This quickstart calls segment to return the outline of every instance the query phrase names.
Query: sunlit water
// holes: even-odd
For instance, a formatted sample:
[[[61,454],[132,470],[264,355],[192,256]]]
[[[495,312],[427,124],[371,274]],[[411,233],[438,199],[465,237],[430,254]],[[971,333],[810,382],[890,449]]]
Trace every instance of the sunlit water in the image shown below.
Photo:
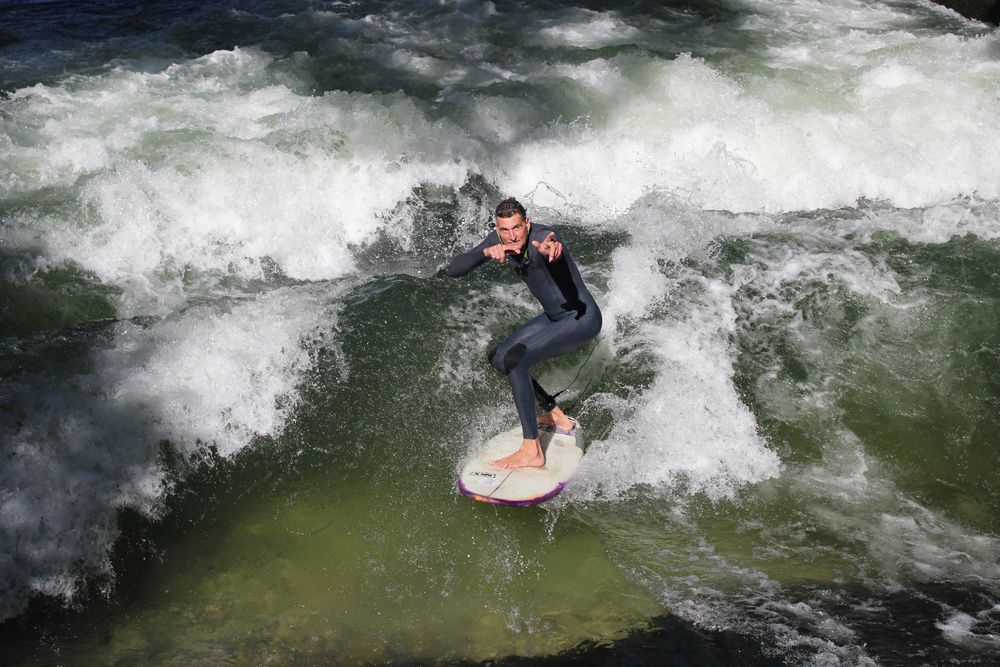
[[[645,650],[666,660],[816,663],[992,663],[1000,657],[1000,442],[1000,42],[996,33],[927,2],[726,1],[661,3],[295,2],[7,4],[0,33],[0,606],[3,653],[16,663],[129,664],[436,662]],[[457,496],[452,483],[462,461],[478,444],[516,420],[506,383],[485,361],[485,352],[537,309],[521,284],[493,266],[453,281],[440,270],[451,255],[483,238],[496,200],[519,196],[535,220],[560,228],[606,316],[600,343],[540,367],[541,377],[581,419],[590,449],[565,493],[537,509],[496,508]]]

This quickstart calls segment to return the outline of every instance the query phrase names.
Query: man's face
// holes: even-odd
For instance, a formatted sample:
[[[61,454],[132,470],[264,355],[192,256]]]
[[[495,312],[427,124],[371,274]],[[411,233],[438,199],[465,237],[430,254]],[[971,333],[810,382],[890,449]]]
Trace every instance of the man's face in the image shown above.
[[[515,215],[505,218],[496,218],[496,230],[502,243],[507,244],[513,244],[519,251],[523,249],[528,236],[529,226],[528,220],[518,213],[513,214]]]

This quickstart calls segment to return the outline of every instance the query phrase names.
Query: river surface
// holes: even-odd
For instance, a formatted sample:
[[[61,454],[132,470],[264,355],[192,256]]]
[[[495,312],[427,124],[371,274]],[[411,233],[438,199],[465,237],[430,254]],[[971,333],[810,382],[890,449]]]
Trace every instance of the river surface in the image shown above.
[[[1000,649],[1000,33],[923,0],[732,0],[641,2],[102,1],[0,3],[0,648],[8,664],[300,664],[533,662],[600,659],[691,664],[997,664]],[[502,508],[471,502],[453,488],[462,461],[488,437],[517,423],[506,381],[486,363],[485,353],[539,308],[511,272],[489,265],[458,281],[443,275],[447,259],[485,236],[497,200],[520,197],[534,220],[560,230],[604,313],[600,342],[537,367],[540,378],[580,420],[590,448],[573,483],[558,498],[533,509]]]

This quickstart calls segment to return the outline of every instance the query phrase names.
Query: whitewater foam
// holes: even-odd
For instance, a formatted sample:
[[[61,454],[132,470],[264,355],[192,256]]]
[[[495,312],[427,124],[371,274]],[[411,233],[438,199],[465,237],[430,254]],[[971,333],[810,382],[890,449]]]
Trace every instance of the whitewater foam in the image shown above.
[[[683,311],[642,323],[628,339],[630,344],[640,346],[638,365],[649,365],[656,373],[653,385],[627,403],[618,397],[598,394],[587,400],[587,406],[598,405],[615,413],[615,424],[608,439],[592,442],[569,493],[573,499],[618,498],[634,487],[648,487],[659,493],[671,493],[682,489],[690,494],[703,493],[714,501],[733,497],[742,486],[778,476],[781,462],[757,433],[754,417],[741,401],[732,382],[733,372],[731,335],[736,326],[729,287],[715,280],[700,283],[701,293],[684,305]],[[685,280],[697,280],[694,276],[686,275]],[[629,363],[627,356],[619,362]]]
[[[921,407],[906,407],[924,383],[942,389],[941,366],[948,364],[949,349],[929,312],[950,307],[935,296],[904,286],[883,255],[862,249],[868,235],[882,226],[918,236],[946,235],[977,219],[965,205],[954,204],[941,212],[925,211],[931,225],[920,225],[923,216],[904,212],[873,212],[871,216],[848,216],[822,229],[807,221],[793,222],[794,234],[776,239],[767,236],[748,242],[747,263],[733,266],[734,281],[744,287],[738,299],[743,350],[752,350],[759,373],[753,394],[766,413],[777,421],[796,425],[817,448],[818,461],[787,466],[782,479],[810,519],[869,557],[863,566],[882,580],[991,582],[1000,580],[996,538],[965,526],[904,491],[894,482],[891,465],[868,451],[873,446],[852,430],[843,397],[850,391],[875,391],[902,413]],[[891,385],[867,387],[871,377],[858,386],[864,372],[884,366],[895,370]],[[921,349],[922,364],[912,364],[912,343],[930,323],[936,343]],[[857,314],[848,315],[847,303],[853,303]],[[778,226],[775,230],[787,235],[790,226]]]
[[[640,37],[640,31],[622,20],[616,12],[601,12],[579,8],[575,13],[579,14],[579,20],[571,21],[561,20],[559,24],[542,28],[538,31],[537,44],[547,46],[554,44],[587,48],[600,48],[606,46],[632,43]]]
[[[1000,605],[994,605],[989,608],[978,612],[974,615],[951,609],[948,618],[936,625],[948,640],[959,644],[972,645],[973,647],[995,649],[1000,648],[1000,635],[995,631],[997,620],[1000,616]]]
[[[236,48],[150,74],[117,68],[103,77],[75,77],[60,86],[37,86],[17,92],[9,103],[18,135],[10,158],[7,196],[50,188],[75,190],[70,212],[41,217],[29,211],[13,219],[13,228],[43,232],[44,253],[54,262],[70,261],[126,291],[118,309],[122,315],[169,312],[185,299],[185,274],[235,276],[243,280],[260,279],[270,261],[290,279],[313,280],[341,277],[355,268],[351,247],[369,244],[386,224],[390,213],[423,182],[458,188],[471,170],[464,157],[477,152],[447,121],[430,121],[411,101],[399,95],[378,96],[333,92],[320,98],[306,97],[275,81],[268,69],[274,59],[253,49]]]
[[[697,208],[737,211],[803,210],[852,205],[862,196],[906,207],[937,205],[961,196],[1000,198],[1000,115],[992,86],[1000,71],[990,54],[991,37],[931,36],[910,30],[903,15],[836,3],[825,20],[835,27],[843,11],[868,23],[827,39],[821,71],[833,71],[821,94],[802,104],[813,84],[800,81],[782,49],[802,49],[797,27],[815,31],[812,13],[758,11],[789,24],[782,34],[794,41],[771,52],[774,74],[764,78],[744,74],[725,58],[716,64],[688,54],[669,61],[641,55],[621,55],[575,63],[542,63],[526,58],[499,65],[480,52],[450,48],[440,52],[406,37],[404,18],[367,22],[369,40],[382,35],[396,46],[389,56],[392,68],[410,68],[443,87],[437,112],[413,96],[333,92],[318,97],[301,94],[309,78],[290,79],[293,68],[252,47],[220,51],[155,72],[137,72],[120,65],[106,72],[18,90],[2,103],[3,195],[20,196],[54,188],[67,193],[72,211],[54,216],[28,211],[14,215],[10,227],[44,232],[44,252],[53,262],[70,261],[125,289],[121,314],[166,313],[183,301],[185,270],[258,279],[270,261],[294,280],[330,279],[354,270],[352,250],[376,237],[394,210],[425,182],[456,189],[478,172],[513,194],[560,193],[537,202],[599,227],[657,190]],[[624,28],[613,16],[600,15],[585,33],[597,41],[655,36],[657,25]],[[516,81],[532,95],[503,97],[486,90],[499,81]],[[451,23],[432,23],[421,30],[462,39]],[[538,29],[576,34],[580,27],[563,17],[561,23]],[[745,26],[765,39],[774,31],[764,23]]]
[[[321,283],[312,287],[279,289],[251,299],[194,306],[166,318],[148,323],[121,321],[112,328],[109,341],[89,355],[88,370],[67,376],[28,372],[0,387],[6,408],[1,422],[4,463],[0,478],[0,553],[5,554],[0,572],[0,619],[20,612],[30,596],[39,593],[72,599],[82,575],[109,574],[108,552],[118,533],[117,514],[126,507],[154,517],[170,484],[158,459],[163,441],[186,457],[210,447],[220,456],[228,458],[261,437],[278,437],[298,404],[297,389],[318,347],[333,345],[338,309],[336,298],[343,288]]]
[[[708,61],[687,54],[670,61],[624,55],[538,70],[531,78],[539,84],[555,76],[572,83],[570,116],[576,123],[512,149],[517,167],[503,183],[514,192],[526,192],[541,179],[567,195],[570,201],[609,214],[625,210],[645,188],[665,188],[697,207],[738,211],[789,211],[853,205],[859,198],[882,199],[902,207],[933,205],[965,194],[997,199],[998,149],[997,100],[991,91],[998,75],[993,36],[931,35],[919,29],[914,17],[895,8],[855,3],[755,3],[756,14],[745,19],[743,29],[768,47],[763,60],[769,72],[744,73],[736,56]]]

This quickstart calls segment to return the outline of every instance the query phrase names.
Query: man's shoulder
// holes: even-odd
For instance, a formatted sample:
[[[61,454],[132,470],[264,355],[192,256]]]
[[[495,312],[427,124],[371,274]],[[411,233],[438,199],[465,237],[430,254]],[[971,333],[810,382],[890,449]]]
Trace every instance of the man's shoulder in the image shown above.
[[[552,232],[559,236],[558,232],[553,228],[547,225],[532,223],[530,235],[531,240],[544,240],[544,237],[550,232]]]

